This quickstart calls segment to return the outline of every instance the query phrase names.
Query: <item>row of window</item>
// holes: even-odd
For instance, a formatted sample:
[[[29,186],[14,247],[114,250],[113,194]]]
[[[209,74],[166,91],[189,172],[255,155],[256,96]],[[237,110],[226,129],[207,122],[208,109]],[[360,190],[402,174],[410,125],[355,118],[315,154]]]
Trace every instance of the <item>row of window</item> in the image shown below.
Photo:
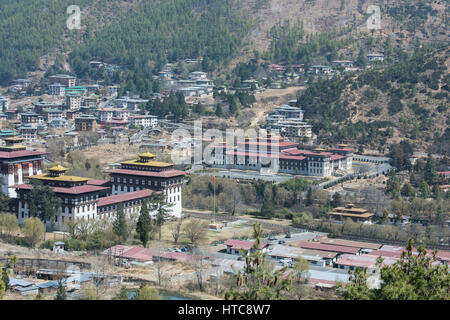
[[[152,186],[152,180],[153,182],[153,186],[159,186],[157,185],[164,186],[178,183],[182,183],[182,179],[173,179],[162,181],[154,180],[140,179],[124,178],[116,177],[118,178],[111,177],[111,182],[115,182],[119,183],[130,184],[145,185]]]

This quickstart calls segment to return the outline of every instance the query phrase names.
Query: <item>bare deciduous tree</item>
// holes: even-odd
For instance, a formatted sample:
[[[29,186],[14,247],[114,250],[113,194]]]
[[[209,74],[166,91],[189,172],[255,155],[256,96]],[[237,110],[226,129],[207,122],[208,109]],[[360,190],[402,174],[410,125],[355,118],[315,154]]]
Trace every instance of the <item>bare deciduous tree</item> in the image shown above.
[[[208,225],[207,223],[201,220],[197,219],[192,219],[184,225],[183,230],[184,235],[185,235],[194,246],[198,244],[199,242],[205,238]]]
[[[180,218],[176,224],[171,225],[171,233],[173,237],[175,244],[177,244],[180,236],[181,234],[182,223],[182,219]]]

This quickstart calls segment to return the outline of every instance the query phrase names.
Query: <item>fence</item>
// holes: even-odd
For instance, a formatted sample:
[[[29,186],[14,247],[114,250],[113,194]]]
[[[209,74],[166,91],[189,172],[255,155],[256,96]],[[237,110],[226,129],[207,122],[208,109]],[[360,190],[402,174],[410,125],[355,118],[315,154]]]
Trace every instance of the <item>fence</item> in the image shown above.
[[[91,264],[83,262],[73,261],[54,260],[33,258],[19,258],[15,265],[15,269],[30,270],[36,271],[40,269],[67,269],[69,266],[74,265],[80,268],[80,270],[91,269]],[[10,264],[10,258],[0,257],[0,262],[4,265]]]

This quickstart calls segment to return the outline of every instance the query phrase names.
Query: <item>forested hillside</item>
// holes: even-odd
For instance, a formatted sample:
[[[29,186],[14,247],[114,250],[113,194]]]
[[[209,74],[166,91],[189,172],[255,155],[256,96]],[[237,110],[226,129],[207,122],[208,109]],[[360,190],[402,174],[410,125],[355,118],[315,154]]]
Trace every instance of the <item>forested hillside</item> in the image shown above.
[[[439,48],[425,48],[417,50],[411,57],[403,57],[397,64],[370,68],[358,75],[345,75],[315,82],[298,98],[298,105],[306,110],[306,117],[313,119],[314,130],[322,140],[332,143],[353,141],[370,148],[377,148],[381,151],[387,147],[386,142],[392,143],[404,138],[415,144],[420,143],[421,147],[429,146],[427,151],[440,152],[446,154],[450,153],[448,126],[450,122],[448,104],[448,82],[449,48],[444,45]]]
[[[174,62],[180,59],[204,56],[203,69],[209,71],[226,62],[234,55],[238,53],[241,41],[246,35],[250,22],[232,0],[192,0],[112,1],[98,0],[77,2],[81,9],[82,30],[67,30],[66,21],[69,16],[65,11],[72,2],[64,0],[60,1],[26,0],[17,3],[5,0],[0,0],[0,57],[3,61],[0,65],[0,82],[5,83],[16,77],[25,76],[26,72],[38,69],[41,57],[56,49],[62,52],[70,53],[70,63],[75,74],[80,77],[90,76],[88,65],[90,59],[100,59],[122,65],[131,70],[145,72],[146,77],[149,71],[156,71],[167,62]],[[145,85],[138,85],[138,92]]]

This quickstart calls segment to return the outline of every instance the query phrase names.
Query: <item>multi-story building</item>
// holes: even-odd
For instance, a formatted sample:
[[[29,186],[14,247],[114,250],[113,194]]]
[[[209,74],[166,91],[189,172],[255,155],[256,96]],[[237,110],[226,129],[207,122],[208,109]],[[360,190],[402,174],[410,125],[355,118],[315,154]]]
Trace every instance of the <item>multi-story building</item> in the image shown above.
[[[353,67],[354,63],[354,61],[348,60],[335,60],[331,62],[331,65],[334,67],[340,66],[345,67]]]
[[[64,85],[67,87],[72,87],[76,85],[76,77],[64,74],[59,74],[51,76],[48,77],[50,81],[52,84],[59,83]]]
[[[34,112],[38,114],[43,115],[43,113],[45,110],[52,109],[60,109],[64,106],[60,103],[57,103],[45,101],[39,101],[41,102],[37,102],[33,103],[34,108]]]
[[[32,124],[39,123],[39,114],[31,112],[20,113],[21,118],[21,122],[24,124]]]
[[[15,120],[17,120],[18,116],[18,114],[19,114],[17,109],[9,109],[4,112],[6,114],[7,118],[8,121]]]
[[[173,205],[170,209],[172,216],[181,217],[181,189],[184,176],[186,172],[174,169],[172,163],[159,162],[153,160],[155,156],[150,153],[144,153],[139,155],[139,159],[130,160],[121,162],[121,168],[105,171],[110,174],[110,179],[113,195],[149,189],[162,192],[167,196],[167,201]]]
[[[110,189],[107,185],[108,181],[104,180],[93,180],[86,178],[65,175],[67,168],[58,165],[49,169],[49,173],[35,175],[27,177],[30,180],[38,180],[47,185],[53,190],[56,196],[60,198],[62,203],[59,209],[60,214],[55,217],[53,224],[56,229],[61,230],[64,223],[76,218],[89,219],[95,219],[97,214],[97,205],[99,197],[107,195]],[[16,214],[20,225],[25,219],[29,217],[29,205],[27,201],[27,195],[33,188],[33,184],[17,184],[13,186],[18,194],[17,197],[19,201]],[[45,221],[46,225],[52,225],[51,221]]]
[[[131,111],[139,111],[139,105],[147,103],[150,100],[145,99],[135,98],[131,98],[127,96],[124,96],[116,100],[116,104],[118,108],[123,108],[127,109]]]
[[[3,193],[14,199],[17,195],[15,189],[11,188],[11,186],[24,183],[24,177],[36,175],[42,173],[43,162],[43,158],[46,153],[37,151],[26,150],[26,146],[20,145],[24,138],[14,137],[4,138],[6,146],[0,146],[0,169],[4,184],[1,186]]]
[[[278,130],[281,135],[289,137],[305,137],[310,138],[312,135],[312,126],[304,121],[304,111],[300,108],[294,106],[288,105],[282,105],[275,108],[269,115],[266,119],[267,125],[267,129],[272,130]]]
[[[33,185],[26,183],[32,180],[38,180],[51,188],[57,197],[61,199],[61,205],[58,209],[59,213],[53,221],[44,221],[49,226],[53,225],[56,230],[62,230],[65,223],[75,219],[108,219],[114,217],[119,205],[122,203],[125,215],[139,214],[142,203],[150,198],[153,193],[163,193],[167,195],[167,201],[174,205],[170,208],[172,216],[181,217],[181,192],[182,180],[185,172],[173,169],[171,164],[153,161],[153,155],[146,153],[140,155],[140,160],[122,161],[122,168],[109,171],[111,176],[110,181],[93,179],[66,175],[67,168],[58,165],[50,168],[48,173],[34,172],[34,176],[25,174],[22,180],[10,178],[9,188],[16,191],[17,198],[13,205],[10,205],[10,211],[17,216],[20,225],[29,216],[29,205],[27,201],[29,192],[33,189]],[[153,216],[157,213],[152,211]],[[14,170],[9,168],[9,172]]]
[[[76,117],[75,120],[75,130],[78,131],[94,131],[96,127],[96,118],[92,116],[88,115],[81,115],[83,116]]]
[[[4,112],[5,111],[9,108],[9,98],[3,97],[5,96],[0,96],[0,111]]]
[[[83,101],[83,106],[91,107],[95,107],[97,105],[98,99],[97,97],[85,97]]]
[[[277,115],[281,116],[286,119],[297,119],[301,121],[304,119],[304,110],[300,108],[294,106],[288,105],[284,104],[286,105],[281,105],[275,108],[270,114],[271,115]]]
[[[317,148],[313,150],[300,150],[297,143],[286,141],[282,138],[269,137],[267,138],[260,138],[253,140],[246,138],[244,143],[238,143],[237,146],[228,146],[224,144],[218,144],[211,149],[211,159],[208,164],[217,167],[232,169],[251,170],[260,170],[263,168],[269,168],[274,172],[323,177],[330,176],[339,171],[343,172],[351,170],[352,166],[352,150],[347,148],[332,149],[327,151],[323,149]]]
[[[66,119],[69,120],[73,120],[78,117],[82,115],[81,110],[80,112],[81,107],[80,109],[70,109],[65,111]]]
[[[25,79],[16,79],[10,82],[12,86],[17,86],[21,88],[25,88],[29,87],[31,82],[29,80]]]
[[[63,111],[59,109],[46,109],[43,113],[43,117],[46,123],[50,122],[54,119],[61,118],[63,118]]]
[[[156,128],[158,124],[158,121],[156,116],[150,115],[134,115],[136,116],[131,116],[129,117],[130,125],[135,126],[140,126],[144,128]]]
[[[66,88],[65,91],[66,94],[72,94],[84,96],[87,90],[85,87],[81,86],[71,86]]]
[[[349,204],[344,207],[338,207],[327,213],[329,216],[335,219],[340,220],[344,220],[348,218],[349,218],[356,222],[362,221],[365,222],[370,222],[374,214],[369,212],[368,211],[367,209],[357,208],[352,204]]]
[[[66,107],[70,110],[75,110],[80,108],[82,103],[83,97],[83,95],[76,93],[74,94],[66,94]]]
[[[37,139],[37,137],[38,129],[37,124],[26,123],[28,124],[24,124],[18,128],[19,131],[22,138],[24,138],[24,140],[28,142],[32,142]]]
[[[53,83],[48,86],[48,93],[49,95],[60,96],[64,96],[66,91],[67,86],[60,83]]]
[[[190,80],[194,80],[207,79],[207,73],[199,71],[194,71],[189,74],[189,78]]]
[[[369,63],[375,61],[384,61],[384,55],[382,54],[375,53],[371,54],[367,54],[366,58]]]
[[[112,122],[110,121],[116,120],[120,120],[127,121],[131,114],[130,110],[126,109],[116,108],[104,108],[99,110],[99,118],[101,123]]]

